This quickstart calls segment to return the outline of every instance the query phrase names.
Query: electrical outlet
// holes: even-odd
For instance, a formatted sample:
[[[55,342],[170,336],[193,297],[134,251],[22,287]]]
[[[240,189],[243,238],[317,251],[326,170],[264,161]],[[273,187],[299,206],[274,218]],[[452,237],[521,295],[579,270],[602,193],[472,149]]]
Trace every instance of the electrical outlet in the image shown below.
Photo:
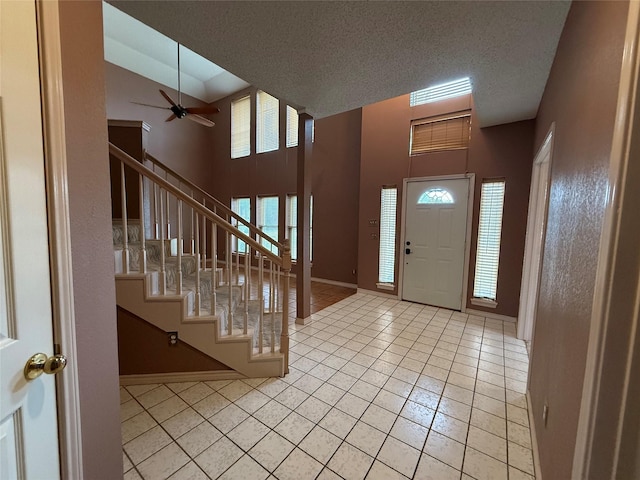
[[[545,400],[545,402],[543,406],[542,419],[543,417],[543,424],[545,427],[547,426],[548,416],[549,407],[547,402]]]
[[[169,347],[170,346],[177,346],[178,342],[178,332],[174,331],[175,332],[167,332],[168,336]]]

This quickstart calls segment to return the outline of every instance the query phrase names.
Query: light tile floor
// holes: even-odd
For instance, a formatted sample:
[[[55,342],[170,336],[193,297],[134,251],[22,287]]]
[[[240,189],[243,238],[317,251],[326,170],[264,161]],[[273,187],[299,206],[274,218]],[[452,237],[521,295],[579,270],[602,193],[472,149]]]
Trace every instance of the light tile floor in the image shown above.
[[[125,479],[263,479],[300,480],[357,479],[518,480],[533,479],[534,472],[525,392],[529,359],[524,343],[515,338],[515,324],[359,293],[315,313],[309,326],[292,326],[290,373],[282,378],[129,386],[120,388]]]

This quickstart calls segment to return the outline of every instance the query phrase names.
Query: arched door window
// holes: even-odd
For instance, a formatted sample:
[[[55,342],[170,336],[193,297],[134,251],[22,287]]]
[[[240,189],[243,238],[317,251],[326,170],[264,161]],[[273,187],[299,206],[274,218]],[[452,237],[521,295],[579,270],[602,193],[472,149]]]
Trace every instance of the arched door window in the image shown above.
[[[419,198],[417,202],[418,205],[425,204],[451,204],[455,203],[454,199],[450,192],[442,188],[436,187],[437,188],[432,188],[424,192]]]

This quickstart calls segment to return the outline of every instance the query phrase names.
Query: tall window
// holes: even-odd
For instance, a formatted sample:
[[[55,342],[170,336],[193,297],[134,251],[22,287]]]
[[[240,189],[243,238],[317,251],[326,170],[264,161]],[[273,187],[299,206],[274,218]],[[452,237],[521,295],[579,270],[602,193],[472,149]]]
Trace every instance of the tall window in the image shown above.
[[[293,147],[298,145],[298,114],[296,110],[290,106],[287,106],[287,110],[286,137],[286,147]]]
[[[257,226],[261,231],[276,241],[278,240],[278,196],[266,196],[264,197],[258,197],[257,206]],[[272,252],[277,253],[277,247],[262,239],[261,238],[261,243],[264,247],[269,248]]]
[[[438,101],[458,96],[469,94],[472,90],[470,81],[471,80],[467,77],[461,79],[437,85],[420,90],[412,92],[410,96],[410,106],[414,106]]]
[[[297,195],[288,195],[287,198],[287,216],[286,214],[287,237],[290,241],[291,255],[292,260],[296,261],[298,257],[297,252]],[[311,261],[312,259],[313,245],[313,196],[311,196],[310,201],[310,253],[309,255]]]
[[[393,284],[395,280],[394,269],[395,271],[396,243],[396,218],[397,190],[396,186],[382,187],[381,194],[380,233],[379,238],[379,267],[378,282],[385,284]]]
[[[250,95],[242,98],[232,101],[231,106],[231,158],[238,158],[250,155],[250,124],[251,108]]]
[[[250,198],[232,198],[231,203],[231,210],[249,223],[251,220],[251,203]],[[240,231],[250,237],[249,227],[237,221],[232,223],[237,226]],[[236,252],[244,253],[246,246],[245,242],[241,240],[237,240],[237,245],[234,246]]]
[[[495,301],[496,299],[500,246],[505,186],[504,180],[498,181],[487,181],[482,184],[478,233],[476,264],[473,297]]]
[[[263,153],[279,149],[279,100],[263,91],[258,91],[256,97],[256,149],[257,153]]]

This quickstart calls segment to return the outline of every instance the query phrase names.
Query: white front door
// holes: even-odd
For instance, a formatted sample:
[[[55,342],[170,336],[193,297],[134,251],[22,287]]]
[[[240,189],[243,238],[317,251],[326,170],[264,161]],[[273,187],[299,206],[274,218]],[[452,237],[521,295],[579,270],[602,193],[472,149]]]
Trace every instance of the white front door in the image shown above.
[[[461,310],[464,275],[466,230],[469,189],[469,178],[445,180],[408,181],[405,195],[405,230],[404,243],[401,257],[404,263],[403,276],[402,299],[457,310]]]
[[[14,2],[0,1],[0,245],[1,249],[0,262],[0,479],[59,479],[59,463],[55,384],[53,375],[43,375],[28,382],[24,375],[25,364],[32,355],[42,352],[48,356],[53,354],[52,316],[42,127],[40,85],[35,2],[24,1]]]

